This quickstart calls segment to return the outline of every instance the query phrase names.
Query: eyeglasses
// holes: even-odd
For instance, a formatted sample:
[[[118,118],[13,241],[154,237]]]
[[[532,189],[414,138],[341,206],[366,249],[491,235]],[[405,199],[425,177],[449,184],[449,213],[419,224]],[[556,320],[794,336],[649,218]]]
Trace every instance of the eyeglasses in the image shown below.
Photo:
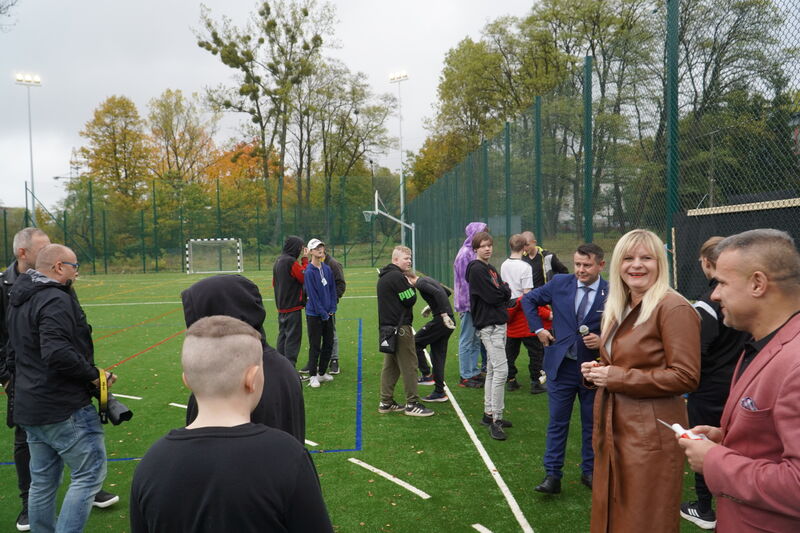
[[[76,270],[78,270],[80,266],[80,263],[78,262],[74,263],[65,261],[61,261],[62,264],[70,265],[71,266]]]

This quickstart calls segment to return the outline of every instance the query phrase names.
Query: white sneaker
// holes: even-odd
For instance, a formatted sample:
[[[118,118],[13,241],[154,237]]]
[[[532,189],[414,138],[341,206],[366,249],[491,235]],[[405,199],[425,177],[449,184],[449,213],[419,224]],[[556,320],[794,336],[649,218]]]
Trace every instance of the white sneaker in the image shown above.
[[[309,379],[308,383],[311,388],[319,388],[320,386],[320,381],[318,376],[311,376]]]
[[[317,378],[320,383],[333,381],[334,378],[328,373],[326,373],[322,375],[318,375]]]

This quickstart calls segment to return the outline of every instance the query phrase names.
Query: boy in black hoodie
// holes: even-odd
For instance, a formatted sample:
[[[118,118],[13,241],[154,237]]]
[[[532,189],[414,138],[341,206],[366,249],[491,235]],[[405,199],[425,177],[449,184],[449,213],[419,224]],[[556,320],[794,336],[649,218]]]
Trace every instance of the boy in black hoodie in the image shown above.
[[[488,426],[491,437],[498,440],[506,440],[506,435],[503,428],[512,426],[510,422],[502,420],[505,385],[508,372],[508,365],[505,353],[506,327],[508,316],[506,305],[512,292],[489,261],[493,251],[493,238],[486,232],[478,232],[471,243],[478,257],[467,265],[466,278],[470,288],[470,307],[474,325],[487,352],[487,373],[484,388],[484,412],[481,423]]]
[[[404,246],[396,246],[392,254],[392,262],[380,271],[377,287],[379,330],[395,330],[395,353],[385,353],[381,376],[380,402],[378,411],[383,414],[404,411],[407,416],[429,417],[435,413],[421,404],[417,392],[417,360],[414,339],[411,326],[413,318],[413,307],[416,300],[416,291],[404,274],[412,269],[411,249]],[[396,382],[402,374],[406,397],[405,407],[395,402],[393,395]]]
[[[430,344],[431,350],[430,354],[433,370],[434,392],[424,398],[424,402],[447,402],[448,398],[444,390],[444,371],[448,341],[455,328],[455,324],[453,320],[453,310],[449,300],[451,292],[438,281],[430,277],[423,276],[419,277],[413,272],[407,272],[406,276],[414,287],[415,286],[428,304],[428,308],[423,310],[423,316],[432,316],[432,319],[416,332],[415,339],[418,365],[423,374],[423,379],[430,379],[431,370],[427,363],[424,353],[424,348]]]
[[[281,254],[273,266],[273,279],[272,283],[275,293],[275,302],[278,313],[278,326],[279,330],[276,349],[284,356],[291,361],[292,365],[296,365],[302,340],[302,310],[305,304],[305,298],[303,290],[304,282],[304,272],[308,262],[308,250],[304,248],[303,240],[296,236],[289,236],[286,240]],[[297,262],[302,251],[303,255],[302,264]]]

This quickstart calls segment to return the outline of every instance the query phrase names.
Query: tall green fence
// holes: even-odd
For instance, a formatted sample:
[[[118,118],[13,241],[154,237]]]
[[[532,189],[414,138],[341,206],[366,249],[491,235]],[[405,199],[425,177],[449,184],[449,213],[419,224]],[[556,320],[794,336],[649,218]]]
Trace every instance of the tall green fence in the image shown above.
[[[528,111],[507,123],[499,134],[487,140],[408,205],[408,217],[417,227],[417,269],[452,284],[452,261],[465,238],[464,227],[471,221],[486,221],[495,239],[495,260],[502,262],[510,235],[526,230],[534,231],[540,244],[569,261],[576,245],[583,241],[597,242],[610,254],[619,235],[640,226],[657,232],[674,251],[678,288],[697,288],[696,280],[703,279],[695,258],[701,242],[712,234],[727,235],[766,224],[789,231],[800,240],[800,200],[800,159],[800,10],[795,2],[702,2],[709,10],[696,13],[678,12],[678,2],[670,0],[661,8],[662,64],[651,73],[641,65],[630,65],[636,77],[608,80],[606,66],[589,56],[551,92],[537,97]],[[736,33],[736,24],[749,23],[746,35]],[[673,206],[666,200],[669,194],[675,194]]]

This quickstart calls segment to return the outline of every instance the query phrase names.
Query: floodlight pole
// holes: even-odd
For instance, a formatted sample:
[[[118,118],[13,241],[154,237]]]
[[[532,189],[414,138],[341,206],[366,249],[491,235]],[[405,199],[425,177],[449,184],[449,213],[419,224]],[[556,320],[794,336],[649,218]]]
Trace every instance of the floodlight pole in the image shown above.
[[[407,223],[380,209],[379,204],[379,194],[376,189],[374,196],[374,211],[364,211],[365,219],[369,216],[369,219],[377,215],[382,215],[399,224],[405,229],[409,229],[411,232],[412,266],[412,270],[416,271],[415,267],[416,239],[415,223]]]
[[[31,212],[31,224],[36,227],[36,204],[37,200],[35,194],[34,170],[34,166],[32,144],[32,130],[31,107],[31,95],[30,91],[31,87],[37,87],[41,86],[41,80],[40,75],[23,73],[18,73],[15,77],[15,83],[26,87],[27,91],[27,103],[29,134],[30,179],[30,194],[32,199]]]
[[[399,131],[400,170],[400,206],[401,228],[401,244],[406,245],[405,235],[405,231],[407,224],[405,224],[405,186],[403,158],[402,113],[401,83],[408,80],[408,74],[404,71],[400,71],[389,75],[389,82],[397,84],[398,88],[398,109]]]

